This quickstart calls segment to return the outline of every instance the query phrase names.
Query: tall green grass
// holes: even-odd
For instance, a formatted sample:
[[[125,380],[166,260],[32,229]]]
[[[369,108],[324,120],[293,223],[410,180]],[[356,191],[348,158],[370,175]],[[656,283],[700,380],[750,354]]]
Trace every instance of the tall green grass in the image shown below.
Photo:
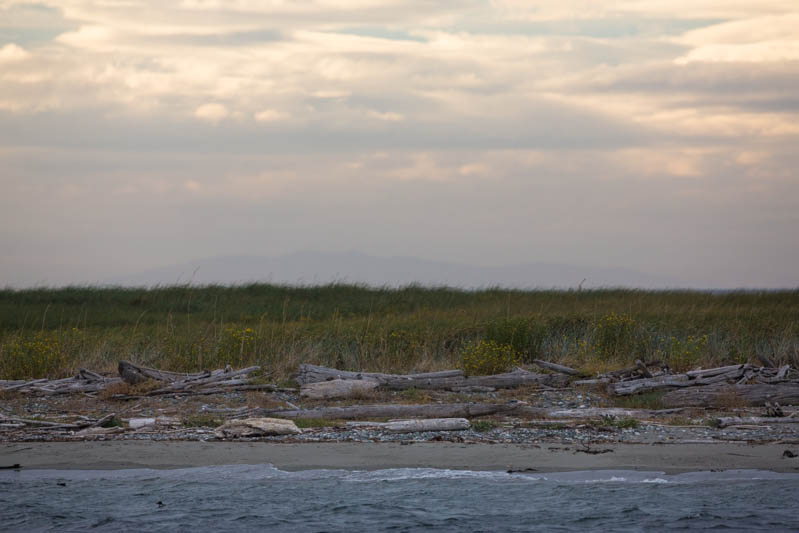
[[[239,286],[174,286],[150,288],[74,287],[55,289],[0,290],[0,379],[66,376],[80,367],[111,371],[119,359],[130,359],[146,365],[184,371],[225,366],[263,365],[278,379],[288,378],[301,361],[351,369],[399,372],[457,367],[463,348],[474,341],[487,340],[512,347],[522,362],[542,358],[595,371],[625,365],[637,359],[663,359],[678,368],[755,361],[758,353],[778,363],[799,364],[799,291],[713,293],[685,291],[596,290],[580,291],[526,291],[495,289],[472,291],[414,286],[393,289],[341,284],[307,287],[256,284]]]

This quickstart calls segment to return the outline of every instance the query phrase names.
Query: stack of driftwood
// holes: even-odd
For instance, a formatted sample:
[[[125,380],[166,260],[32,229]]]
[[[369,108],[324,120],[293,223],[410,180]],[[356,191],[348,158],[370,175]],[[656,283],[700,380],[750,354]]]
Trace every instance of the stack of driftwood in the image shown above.
[[[5,392],[16,391],[14,392],[48,395],[78,393],[94,393],[103,390],[109,385],[121,383],[122,379],[118,377],[107,377],[81,368],[75,376],[56,380],[41,379],[27,380],[0,380],[0,391]]]
[[[788,365],[777,368],[744,364],[697,370],[676,374],[660,361],[647,362],[637,361],[635,366],[586,379],[578,370],[537,359],[535,364],[554,373],[536,373],[519,368],[507,373],[485,376],[467,376],[460,370],[449,370],[427,373],[403,375],[346,371],[309,364],[300,365],[297,377],[302,397],[317,400],[368,397],[370,391],[420,389],[459,392],[490,392],[500,389],[531,385],[549,388],[586,385],[601,386],[614,396],[624,396],[662,390],[667,391],[662,400],[667,407],[693,407],[722,406],[736,403],[742,406],[762,406],[768,401],[784,404],[799,404],[799,372]],[[261,369],[257,366],[234,370],[229,368],[193,373],[176,373],[136,365],[127,361],[119,361],[118,376],[110,377],[82,369],[73,377],[55,380],[0,381],[0,390],[47,395],[74,393],[94,394],[121,383],[137,385],[147,382],[154,384],[135,393],[119,394],[112,397],[122,399],[161,395],[210,394],[234,391],[294,391],[254,380],[253,375]],[[438,404],[419,408],[426,413],[418,416],[478,416],[502,412],[519,408],[491,404]],[[356,406],[364,412],[352,416],[375,417],[412,416],[404,413],[407,406],[381,405],[377,406]],[[348,413],[338,411],[343,408],[333,407],[307,410],[315,417],[352,418]]]
[[[786,404],[799,403],[799,372],[787,365],[778,368],[768,367],[758,367],[748,364],[733,365],[708,369],[701,369],[675,374],[659,361],[644,363],[637,361],[636,367],[601,375],[593,379],[575,381],[574,385],[587,385],[606,384],[609,393],[619,397],[661,390],[669,391],[663,397],[663,403],[670,407],[707,407],[735,403],[751,406],[762,406],[769,401]]]
[[[274,392],[278,389],[272,384],[253,383],[250,375],[259,371],[261,367],[255,366],[234,370],[229,366],[223,369],[190,374],[169,372],[135,365],[127,361],[120,361],[118,366],[119,374],[122,380],[132,385],[141,384],[149,380],[164,383],[164,386],[140,394],[139,396],[153,396],[169,394],[191,394],[204,395],[235,391],[261,390]]]
[[[324,399],[350,396],[353,389],[360,391],[376,389],[397,390],[415,389],[442,390],[457,392],[491,392],[497,389],[518,387],[524,385],[539,385],[549,387],[561,387],[568,384],[569,377],[558,374],[541,374],[531,372],[518,368],[508,373],[484,376],[466,376],[462,370],[448,370],[430,373],[401,375],[377,373],[358,373],[302,363],[296,380],[301,386],[301,395],[316,399]]]
[[[146,382],[151,382],[160,386],[132,394],[120,394],[112,397],[122,399],[171,394],[212,394],[231,391],[252,390],[276,391],[276,386],[269,384],[253,383],[250,375],[260,370],[259,365],[237,370],[233,370],[229,367],[212,371],[205,371],[197,373],[176,373],[139,366],[127,361],[120,361],[118,367],[119,377],[108,377],[83,369],[72,377],[54,380],[47,379],[0,381],[0,391],[49,395],[75,393],[97,393],[105,390],[110,386],[125,383],[132,385],[139,385]]]

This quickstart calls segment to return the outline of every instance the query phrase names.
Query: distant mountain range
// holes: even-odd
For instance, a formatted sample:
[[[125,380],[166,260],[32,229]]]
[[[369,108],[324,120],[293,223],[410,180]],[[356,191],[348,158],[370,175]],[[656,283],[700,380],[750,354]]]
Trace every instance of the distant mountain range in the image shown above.
[[[401,286],[415,283],[430,286],[443,285],[470,289],[497,286],[509,288],[546,288],[610,287],[661,288],[686,287],[686,283],[624,268],[591,267],[552,263],[525,263],[507,266],[480,267],[455,263],[431,261],[410,257],[378,257],[356,252],[299,252],[287,255],[273,257],[242,255],[221,256],[197,260],[162,268],[152,269],[133,275],[106,280],[112,284],[147,286],[181,284],[236,284],[252,282],[265,282],[285,284],[315,285],[333,282],[358,283],[374,286]]]

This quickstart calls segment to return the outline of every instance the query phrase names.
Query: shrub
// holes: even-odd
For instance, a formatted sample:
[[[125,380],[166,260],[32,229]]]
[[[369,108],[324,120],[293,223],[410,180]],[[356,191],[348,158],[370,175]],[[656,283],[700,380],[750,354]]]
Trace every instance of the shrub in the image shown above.
[[[9,339],[0,346],[0,376],[4,379],[23,379],[52,378],[64,373],[64,369],[67,364],[67,359],[64,353],[59,337],[54,333],[41,331],[29,336],[16,336]]]
[[[499,344],[508,345],[526,361],[538,358],[542,350],[542,346],[547,335],[547,326],[533,318],[521,318],[509,318],[489,323],[486,328],[486,340],[493,341]]]
[[[519,365],[518,356],[511,345],[505,344],[500,344],[491,340],[484,340],[468,344],[461,353],[461,367],[467,375],[487,375],[496,374],[508,371],[514,366]]]
[[[708,336],[704,335],[700,337],[689,336],[682,340],[675,337],[671,337],[668,357],[669,366],[676,371],[681,372],[690,370],[698,365],[702,357],[707,351]]]
[[[629,315],[612,312],[599,319],[594,326],[594,346],[599,357],[604,360],[621,358],[626,359],[635,351],[635,337],[636,321]]]

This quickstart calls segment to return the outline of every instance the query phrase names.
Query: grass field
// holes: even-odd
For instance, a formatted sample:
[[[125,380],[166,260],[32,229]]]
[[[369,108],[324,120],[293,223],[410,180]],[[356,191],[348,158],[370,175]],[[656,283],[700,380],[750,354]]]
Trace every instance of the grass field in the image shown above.
[[[720,294],[686,291],[594,290],[573,291],[524,291],[493,289],[476,291],[415,287],[384,289],[341,284],[312,287],[295,287],[257,284],[242,286],[175,286],[146,289],[82,287],[56,289],[0,290],[0,378],[10,379],[66,376],[81,366],[101,371],[114,369],[119,358],[178,371],[261,364],[279,381],[289,379],[299,363],[308,362],[349,369],[400,372],[458,367],[465,348],[509,345],[519,362],[542,358],[594,371],[619,367],[637,359],[664,359],[677,369],[757,360],[758,354],[779,363],[799,364],[799,290],[768,292],[735,292]]]

